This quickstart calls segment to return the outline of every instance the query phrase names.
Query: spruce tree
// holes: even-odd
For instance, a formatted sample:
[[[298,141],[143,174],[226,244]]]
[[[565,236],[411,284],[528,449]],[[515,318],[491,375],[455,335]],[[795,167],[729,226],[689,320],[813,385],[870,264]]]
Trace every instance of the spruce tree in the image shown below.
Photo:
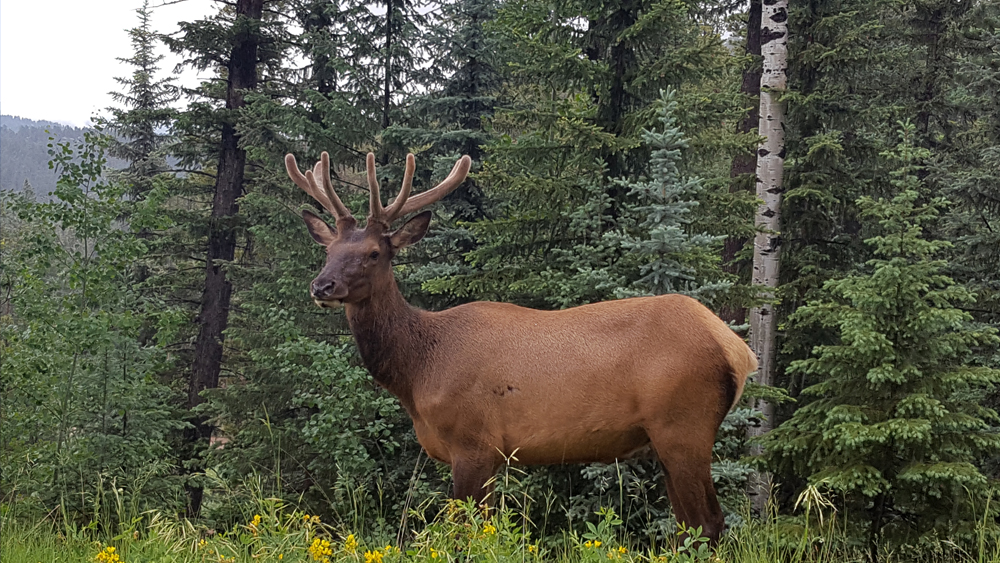
[[[681,151],[689,146],[676,122],[677,103],[675,91],[663,92],[660,104],[660,131],[644,130],[641,136],[645,145],[652,149],[650,161],[650,178],[645,181],[627,183],[631,193],[639,203],[632,212],[637,215],[636,234],[624,233],[619,242],[626,251],[639,257],[641,276],[628,287],[618,290],[618,297],[634,295],[680,293],[703,299],[711,299],[712,295],[730,286],[719,269],[718,246],[724,237],[691,232],[692,210],[698,206],[704,191],[700,178],[683,176],[680,169]]]
[[[424,73],[424,84],[430,91],[426,94],[412,98],[398,123],[383,132],[382,139],[387,149],[400,157],[411,150],[418,151],[416,182],[429,187],[448,174],[456,158],[468,154],[473,160],[473,175],[437,206],[438,211],[431,234],[420,244],[407,250],[408,259],[415,267],[406,269],[402,288],[412,302],[432,309],[454,305],[466,300],[435,289],[438,282],[468,269],[461,258],[478,245],[465,223],[478,221],[491,215],[490,203],[474,173],[481,169],[485,147],[492,138],[487,126],[497,107],[507,49],[500,34],[490,26],[496,17],[497,3],[493,0],[464,0],[442,5],[438,14],[431,14],[426,41],[431,63]],[[401,176],[401,166],[395,166],[395,183]]]
[[[128,31],[132,43],[133,53],[131,57],[118,59],[134,68],[131,76],[115,78],[122,87],[122,92],[112,92],[112,98],[121,106],[109,108],[112,116],[109,123],[109,131],[117,137],[116,142],[109,151],[110,155],[124,160],[127,164],[126,179],[132,186],[130,195],[134,198],[142,198],[151,188],[152,177],[166,169],[166,162],[161,150],[169,138],[167,132],[177,112],[168,106],[180,96],[171,78],[157,79],[158,64],[164,57],[155,53],[156,33],[151,29],[149,4],[147,0],[136,11],[139,17],[139,25]]]
[[[205,402],[204,391],[218,388],[224,360],[223,343],[232,307],[233,285],[228,268],[236,256],[236,248],[244,230],[239,217],[239,199],[248,189],[248,150],[242,134],[241,119],[249,100],[259,88],[264,67],[275,64],[278,52],[273,49],[275,28],[267,24],[272,14],[265,12],[265,0],[238,0],[234,9],[225,9],[216,17],[194,22],[183,22],[181,36],[167,40],[173,51],[189,55],[189,63],[203,70],[213,66],[221,75],[205,83],[195,92],[198,98],[178,119],[179,133],[186,142],[182,144],[181,162],[195,169],[196,174],[184,182],[205,191],[204,176],[211,180],[209,217],[187,217],[186,227],[196,233],[203,270],[202,281],[194,288],[186,288],[198,297],[197,330],[190,356],[186,407],[191,411],[193,427],[186,436],[188,451],[183,454],[187,471],[195,475],[201,467],[201,450],[208,445],[216,425],[197,408]],[[203,497],[203,485],[195,478],[189,481],[188,515],[199,516]]]
[[[994,347],[999,341],[995,330],[972,324],[970,315],[958,307],[974,302],[974,296],[943,273],[947,263],[939,257],[952,244],[926,237],[926,226],[937,218],[946,201],[922,195],[920,163],[929,157],[929,151],[914,146],[914,125],[905,125],[903,141],[888,156],[901,162],[892,175],[893,194],[890,199],[863,197],[857,202],[863,217],[877,225],[865,242],[875,253],[864,271],[826,282],[827,298],[797,309],[791,320],[798,327],[818,327],[836,333],[835,343],[815,347],[809,358],[792,362],[788,372],[819,381],[802,391],[809,399],[791,418],[763,439],[769,468],[786,477],[796,476],[837,493],[851,510],[850,520],[857,523],[859,513],[867,515],[867,536],[873,559],[883,538],[892,544],[928,539],[935,532],[955,539],[969,533],[989,484],[974,463],[1000,448],[1000,439],[989,427],[998,415],[979,404],[985,389],[1000,379],[1000,371],[974,364],[973,353],[982,347]]]

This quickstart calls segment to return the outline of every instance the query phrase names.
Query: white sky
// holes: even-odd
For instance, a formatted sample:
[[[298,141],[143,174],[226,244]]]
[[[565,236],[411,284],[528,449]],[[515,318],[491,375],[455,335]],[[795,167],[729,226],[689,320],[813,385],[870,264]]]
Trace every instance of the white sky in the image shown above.
[[[132,49],[127,30],[138,25],[136,10],[143,0],[0,0],[0,112],[29,119],[54,121],[77,126],[86,125],[94,113],[114,104],[108,92],[120,89],[114,78],[130,75],[130,68],[115,58],[132,56]],[[175,32],[179,21],[193,21],[214,12],[218,7],[210,0],[185,0],[176,4],[164,5],[164,0],[150,0],[152,30],[162,33]],[[159,52],[168,56],[160,63],[162,78],[170,74],[179,59],[160,46]],[[189,85],[197,83],[197,78],[190,69],[178,84]]]

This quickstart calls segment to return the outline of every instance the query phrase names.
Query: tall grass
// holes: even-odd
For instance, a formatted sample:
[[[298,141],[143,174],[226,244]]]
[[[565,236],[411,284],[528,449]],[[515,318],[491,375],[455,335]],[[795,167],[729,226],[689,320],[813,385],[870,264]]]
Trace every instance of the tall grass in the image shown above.
[[[108,514],[106,522],[81,526],[58,515],[58,511],[33,519],[8,504],[0,513],[0,550],[4,563],[74,562],[119,563],[249,563],[254,562],[369,563],[481,561],[491,563],[548,561],[560,563],[695,563],[700,562],[755,563],[860,563],[868,561],[868,548],[850,543],[847,522],[817,488],[807,488],[797,501],[797,517],[779,516],[773,508],[764,518],[752,518],[746,513],[743,525],[729,532],[713,552],[693,529],[670,545],[652,546],[622,532],[621,519],[610,510],[602,510],[597,521],[578,531],[564,530],[541,539],[532,536],[533,525],[526,516],[530,499],[510,484],[517,474],[509,471],[498,476],[495,508],[486,516],[480,508],[467,503],[448,501],[433,518],[425,518],[428,506],[414,507],[395,531],[384,525],[363,529],[364,518],[348,515],[339,523],[327,523],[285,501],[264,496],[258,480],[248,483],[244,505],[230,507],[233,513],[243,514],[242,521],[226,530],[216,530],[154,511],[138,513],[113,486],[94,497],[106,499],[108,510],[95,510],[94,514]],[[946,539],[920,549],[882,549],[879,560],[888,563],[1000,563],[1000,546],[995,542],[994,524],[984,517],[979,526],[977,540],[966,546]]]

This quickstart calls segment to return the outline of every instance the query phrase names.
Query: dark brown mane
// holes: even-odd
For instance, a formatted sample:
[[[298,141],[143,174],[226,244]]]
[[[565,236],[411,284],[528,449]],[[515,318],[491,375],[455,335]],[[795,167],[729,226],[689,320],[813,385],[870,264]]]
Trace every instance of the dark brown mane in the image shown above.
[[[433,334],[425,327],[429,321],[425,312],[410,306],[399,296],[399,306],[389,307],[366,303],[356,306],[349,306],[348,314],[349,324],[364,364],[377,383],[408,403],[413,403],[410,399],[413,373],[418,373],[414,366],[424,365],[437,347],[436,338],[422,338]]]

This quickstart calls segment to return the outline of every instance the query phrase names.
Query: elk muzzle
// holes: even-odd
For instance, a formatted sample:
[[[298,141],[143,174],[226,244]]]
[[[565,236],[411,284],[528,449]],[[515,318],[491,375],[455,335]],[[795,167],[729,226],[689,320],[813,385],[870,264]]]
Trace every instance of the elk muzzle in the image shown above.
[[[325,308],[335,308],[341,306],[346,295],[346,288],[345,284],[338,284],[332,279],[317,278],[313,280],[310,287],[313,300],[319,306]]]

